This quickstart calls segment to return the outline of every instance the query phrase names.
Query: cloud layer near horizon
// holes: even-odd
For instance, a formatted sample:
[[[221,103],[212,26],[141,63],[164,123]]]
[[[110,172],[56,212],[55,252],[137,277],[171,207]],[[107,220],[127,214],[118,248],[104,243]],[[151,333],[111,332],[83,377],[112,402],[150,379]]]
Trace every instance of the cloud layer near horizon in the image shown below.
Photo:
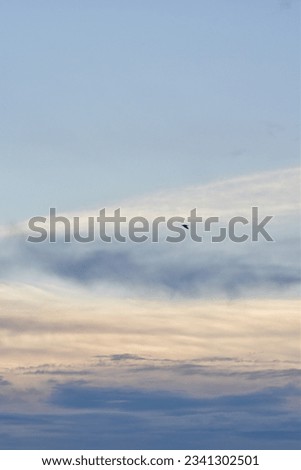
[[[96,242],[88,245],[56,243],[28,244],[24,239],[22,230],[1,238],[0,305],[1,351],[4,360],[0,370],[0,420],[5,427],[1,440],[3,448],[13,448],[16,442],[19,448],[77,448],[80,441],[84,447],[110,448],[110,434],[118,440],[120,448],[130,448],[135,441],[140,448],[160,447],[160,439],[172,422],[174,429],[162,447],[187,448],[190,441],[195,447],[201,438],[205,447],[236,448],[295,448],[298,444],[300,322],[299,283],[300,279],[296,189],[296,171],[288,170],[239,180],[231,181],[170,195],[151,197],[139,202],[142,215],[154,216],[154,206],[172,216],[189,207],[188,201],[202,200],[208,216],[220,214],[224,221],[228,216],[245,215],[246,207],[258,205],[264,215],[274,213],[272,229],[277,241],[237,244],[226,241],[220,244],[186,242],[175,244],[160,243],[100,245]],[[71,429],[88,426],[98,435],[98,441],[85,438]],[[138,208],[132,203],[127,207],[130,214],[137,214]],[[125,422],[128,427],[128,438],[123,438]],[[181,443],[179,438],[184,432],[188,438]],[[154,430],[144,438],[146,428]],[[280,191],[283,198],[273,200]],[[100,431],[105,425],[107,433]],[[226,431],[231,437],[225,440]]]

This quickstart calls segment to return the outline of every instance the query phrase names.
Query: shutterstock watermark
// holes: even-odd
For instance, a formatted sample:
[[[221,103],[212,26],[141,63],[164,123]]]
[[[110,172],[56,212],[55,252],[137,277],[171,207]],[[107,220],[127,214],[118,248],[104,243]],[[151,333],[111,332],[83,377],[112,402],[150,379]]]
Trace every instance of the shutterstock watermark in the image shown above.
[[[116,242],[124,243],[129,240],[136,243],[142,243],[148,241],[156,243],[163,240],[170,243],[178,243],[183,241],[188,237],[197,242],[209,241],[213,243],[220,243],[227,239],[235,243],[242,243],[248,241],[256,242],[262,239],[270,242],[275,241],[265,228],[274,216],[266,216],[260,220],[258,207],[250,207],[250,218],[239,216],[232,217],[225,223],[224,218],[222,223],[220,217],[215,216],[204,218],[198,215],[196,209],[192,209],[187,218],[179,216],[170,217],[160,216],[150,221],[146,217],[140,216],[129,218],[121,215],[121,208],[116,209],[113,215],[107,215],[106,209],[101,209],[96,217],[74,217],[70,218],[57,214],[56,208],[50,208],[49,218],[38,216],[31,218],[28,222],[28,227],[31,233],[26,240],[33,243],[49,242],[54,243],[63,236],[64,243],[70,243],[74,241],[81,243],[87,243],[99,240],[105,243]]]

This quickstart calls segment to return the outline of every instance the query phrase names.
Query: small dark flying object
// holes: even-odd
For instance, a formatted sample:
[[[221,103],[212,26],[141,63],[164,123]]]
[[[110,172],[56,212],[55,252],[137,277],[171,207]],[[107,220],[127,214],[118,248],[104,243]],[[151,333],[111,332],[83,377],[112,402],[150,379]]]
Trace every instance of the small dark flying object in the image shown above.
[[[189,228],[187,224],[182,224],[183,227],[188,230]]]

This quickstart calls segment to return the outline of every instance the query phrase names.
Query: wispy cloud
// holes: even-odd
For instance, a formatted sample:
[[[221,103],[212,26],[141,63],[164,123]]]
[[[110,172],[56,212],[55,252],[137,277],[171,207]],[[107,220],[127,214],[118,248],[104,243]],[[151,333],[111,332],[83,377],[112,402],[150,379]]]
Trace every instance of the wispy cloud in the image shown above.
[[[134,295],[152,298],[157,295],[196,297],[218,296],[231,298],[252,295],[298,295],[300,279],[300,267],[297,261],[300,251],[297,230],[299,169],[281,171],[215,183],[197,188],[188,188],[182,191],[159,194],[137,201],[131,201],[125,204],[125,212],[131,215],[141,214],[151,217],[158,215],[159,208],[164,215],[184,215],[193,207],[199,207],[200,213],[205,216],[220,215],[223,221],[226,216],[244,215],[253,205],[259,205],[263,215],[275,215],[271,228],[275,242],[233,244],[227,240],[223,243],[213,244],[208,240],[201,243],[192,242],[188,239],[176,245],[162,242],[157,244],[105,243],[97,241],[90,244],[65,244],[60,241],[54,243],[30,244],[22,234],[0,240],[2,246],[0,279],[4,282],[24,281],[35,285],[48,282],[81,284],[85,288],[96,288],[113,292],[116,297],[122,293],[127,296],[129,291]]]
[[[76,448],[84,441],[86,448],[98,446],[93,439],[86,443],[83,434],[73,431],[80,426],[89,426],[100,437],[103,448],[111,448],[113,440],[126,448],[133,447],[136,441],[142,448],[163,447],[199,446],[200,439],[208,448],[217,442],[226,448],[272,448],[278,437],[271,432],[277,427],[283,429],[281,444],[288,449],[296,446],[296,420],[300,341],[299,304],[299,247],[295,218],[297,211],[296,191],[297,171],[289,170],[228,181],[176,193],[162,194],[128,204],[129,213],[154,215],[158,209],[175,214],[197,205],[209,215],[236,215],[250,205],[262,204],[263,212],[275,210],[277,217],[274,227],[277,238],[276,243],[238,244],[199,244],[186,241],[176,246],[164,243],[92,245],[70,244],[27,244],[21,232],[1,239],[0,274],[1,386],[0,421],[6,426],[0,440],[5,447],[64,448],[64,436],[68,436],[68,448]],[[161,439],[172,426],[168,441]],[[269,426],[265,424],[264,413],[269,416]],[[222,440],[228,430],[229,440]],[[260,429],[261,441],[255,435]]]

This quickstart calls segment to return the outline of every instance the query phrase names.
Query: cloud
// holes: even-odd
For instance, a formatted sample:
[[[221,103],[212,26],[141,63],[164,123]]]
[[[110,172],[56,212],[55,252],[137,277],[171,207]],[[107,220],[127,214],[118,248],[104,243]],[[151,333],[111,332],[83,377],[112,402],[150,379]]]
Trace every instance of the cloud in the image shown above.
[[[274,215],[271,228],[275,243],[262,242],[237,244],[227,241],[213,245],[208,239],[202,243],[193,242],[188,239],[181,243],[173,244],[161,242],[140,244],[128,243],[115,243],[107,244],[97,241],[91,244],[65,243],[61,241],[54,243],[31,244],[25,241],[24,233],[0,239],[2,245],[0,279],[3,283],[21,281],[36,285],[54,283],[65,283],[79,285],[87,289],[99,289],[111,292],[113,296],[128,295],[151,298],[163,296],[196,297],[238,297],[298,295],[301,275],[298,258],[301,254],[296,225],[299,209],[299,169],[291,169],[214,183],[209,185],[177,191],[156,194],[138,201],[125,202],[124,211],[130,216],[140,214],[151,217],[158,215],[158,207],[167,216],[184,214],[194,207],[199,207],[199,213],[205,216],[221,215],[222,221],[235,215],[249,216],[250,207],[258,205],[262,215]]]
[[[164,391],[149,391],[130,389],[100,388],[96,387],[92,387],[85,383],[70,382],[56,387],[50,399],[52,404],[58,405],[65,408],[86,409],[99,409],[127,411],[140,411],[163,412],[167,414],[177,414],[184,410],[188,413],[211,409],[230,412],[241,409],[249,412],[254,409],[258,412],[263,410],[267,411],[271,408],[280,406],[285,404],[287,397],[290,395],[298,396],[298,389],[286,387],[282,389],[273,388],[245,394],[222,395],[208,398],[199,398],[186,396]]]
[[[50,397],[51,413],[0,413],[0,422],[5,426],[6,432],[1,435],[1,447],[7,449],[13,448],[56,449],[111,449],[115,448],[126,449],[187,449],[203,447],[209,449],[278,449],[300,449],[299,431],[300,427],[299,409],[290,410],[287,405],[287,400],[298,396],[299,390],[291,387],[271,388],[264,388],[254,393],[226,395],[222,394],[216,397],[193,397],[182,394],[157,390],[152,392],[136,389],[120,388],[95,388],[84,382],[75,381],[55,386]]]
[[[154,216],[158,210],[175,215],[197,206],[205,215],[222,215],[223,220],[230,215],[244,214],[248,205],[260,205],[263,214],[275,213],[274,232],[277,236],[275,243],[233,244],[226,241],[220,244],[186,242],[179,244],[99,244],[25,244],[22,230],[1,238],[0,273],[0,308],[1,352],[9,365],[2,369],[0,414],[3,426],[2,445],[6,448],[94,448],[111,448],[118,442],[121,448],[134,448],[136,442],[143,448],[179,448],[187,446],[198,448],[201,441],[206,448],[276,448],[272,433],[278,428],[284,432],[280,441],[284,449],[298,445],[293,433],[297,430],[297,387],[299,376],[297,361],[300,349],[299,309],[300,249],[296,228],[298,171],[288,170],[221,182],[206,186],[159,194],[128,203],[129,214]]]
[[[173,246],[150,246],[138,247],[133,245],[100,247],[96,244],[86,247],[76,245],[67,247],[59,242],[55,245],[17,245],[15,250],[16,258],[6,263],[6,269],[2,271],[2,280],[22,279],[32,283],[49,283],[49,279],[54,279],[58,282],[79,284],[88,289],[103,287],[115,291],[115,296],[123,292],[128,296],[129,288],[133,295],[151,297],[165,295],[172,295],[188,297],[207,297],[212,295],[224,297],[239,297],[257,294],[258,295],[276,295],[298,292],[301,278],[300,267],[296,259],[301,250],[296,241],[286,245],[286,250],[281,243],[269,247],[256,244],[230,248],[225,245],[217,247],[188,244]]]
[[[299,350],[299,301],[295,299],[229,299],[168,298],[164,297],[151,299],[135,297],[116,296],[106,292],[90,292],[80,287],[74,291],[74,286],[50,285],[45,288],[21,284],[0,285],[0,305],[1,349],[10,364],[24,367],[42,364],[72,364],[79,371],[94,357],[94,363],[101,361],[106,364],[135,363],[152,366],[155,359],[191,361],[199,357],[220,357],[238,360],[255,359],[265,368],[265,362],[277,359],[280,363],[274,363],[275,368],[282,368],[281,361],[289,361],[285,367],[293,367],[292,362]],[[150,357],[153,361],[139,361],[138,358]],[[223,360],[223,364],[228,368],[232,362]],[[110,356],[107,361],[100,356]]]
[[[107,213],[111,214],[118,206],[128,218],[139,215],[144,216],[151,220],[160,215],[168,217],[177,215],[188,216],[191,209],[196,208],[199,214],[205,217],[216,216],[223,218],[236,215],[249,216],[252,206],[258,206],[262,211],[275,216],[279,219],[284,216],[296,214],[300,208],[300,167],[258,173],[227,179],[219,179],[208,184],[170,189],[153,193],[132,199],[122,200],[117,203],[115,207],[107,207]],[[0,226],[0,238],[5,239],[20,235],[25,239],[28,232],[28,221],[24,221],[15,226]],[[60,214],[70,218],[78,216],[86,221],[88,216],[97,216],[102,204],[91,211]],[[32,216],[46,216],[50,214],[32,214]]]
[[[9,382],[2,377],[0,375],[0,387],[9,385]]]
[[[142,361],[146,360],[145,358],[137,355],[131,354],[116,354],[109,356],[112,361]],[[97,356],[100,357],[102,356]]]

